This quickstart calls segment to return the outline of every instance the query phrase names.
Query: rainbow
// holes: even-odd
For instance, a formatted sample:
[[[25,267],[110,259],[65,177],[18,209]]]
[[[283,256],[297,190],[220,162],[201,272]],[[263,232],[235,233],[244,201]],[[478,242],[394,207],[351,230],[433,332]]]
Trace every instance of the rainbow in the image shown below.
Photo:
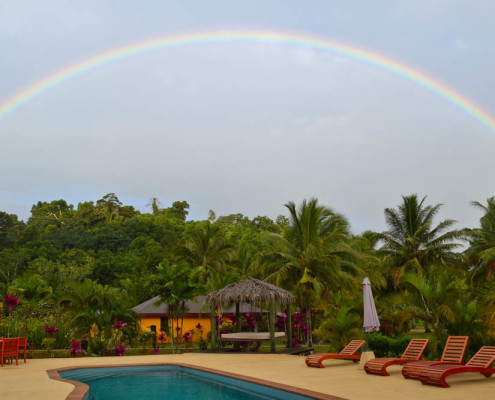
[[[330,53],[349,58],[390,72],[418,85],[453,104],[495,133],[495,119],[475,103],[459,93],[421,72],[391,59],[370,51],[320,38],[297,34],[261,31],[217,31],[215,32],[205,32],[172,36],[167,36],[118,48],[92,57],[61,70],[37,82],[7,99],[4,103],[0,104],[0,121],[24,105],[59,85],[87,72],[107,64],[152,51],[197,44],[235,42],[244,43],[263,43],[298,47]]]

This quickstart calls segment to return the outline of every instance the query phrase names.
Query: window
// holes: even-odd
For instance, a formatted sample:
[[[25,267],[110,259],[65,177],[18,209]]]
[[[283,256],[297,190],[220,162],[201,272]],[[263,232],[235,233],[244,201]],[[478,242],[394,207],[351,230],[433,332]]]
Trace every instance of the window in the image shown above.
[[[160,331],[168,331],[168,318],[166,317],[161,317],[160,320]]]

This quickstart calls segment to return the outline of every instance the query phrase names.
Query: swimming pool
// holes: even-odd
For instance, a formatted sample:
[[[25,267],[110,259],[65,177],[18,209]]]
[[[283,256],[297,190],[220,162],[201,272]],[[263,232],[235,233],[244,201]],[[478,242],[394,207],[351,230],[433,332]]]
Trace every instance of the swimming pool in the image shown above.
[[[137,366],[72,369],[58,372],[62,378],[87,384],[90,389],[83,400],[133,400],[137,399],[154,400],[162,399],[173,400],[219,400],[223,399],[254,400],[276,399],[283,400],[304,400],[313,398],[258,384],[225,376],[177,365],[156,365],[152,366]]]

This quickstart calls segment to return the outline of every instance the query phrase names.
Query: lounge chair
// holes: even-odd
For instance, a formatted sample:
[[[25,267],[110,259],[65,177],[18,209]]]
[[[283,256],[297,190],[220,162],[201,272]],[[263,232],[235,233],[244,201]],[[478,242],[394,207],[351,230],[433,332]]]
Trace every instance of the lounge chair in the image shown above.
[[[307,357],[305,361],[308,367],[313,367],[324,368],[322,361],[329,359],[349,359],[355,362],[360,361],[360,354],[356,354],[359,349],[364,345],[365,341],[363,340],[353,340],[339,353],[321,353],[313,354]]]
[[[443,354],[440,360],[431,361],[425,360],[410,362],[405,365],[402,370],[402,375],[407,379],[419,379],[419,376],[423,369],[434,365],[447,364],[454,364],[463,365],[463,359],[469,337],[465,336],[453,336],[449,337],[445,346]]]
[[[18,343],[18,354],[19,354],[23,355],[24,363],[26,363],[27,342],[27,337],[20,337]]]
[[[377,358],[366,362],[364,366],[364,370],[369,374],[375,374],[380,375],[389,376],[389,374],[386,370],[390,365],[404,364],[419,360],[423,353],[430,339],[412,339],[406,349],[401,358]]]
[[[18,338],[3,338],[2,345],[0,351],[0,363],[1,367],[3,367],[5,359],[9,360],[9,357],[11,361],[15,356],[16,360],[16,365],[18,365]]]
[[[484,346],[464,365],[435,365],[425,368],[420,374],[419,378],[423,384],[440,386],[446,388],[451,386],[446,383],[446,378],[451,375],[470,372],[476,373],[480,373],[488,378],[495,373],[495,368],[490,368],[495,361],[495,346]]]

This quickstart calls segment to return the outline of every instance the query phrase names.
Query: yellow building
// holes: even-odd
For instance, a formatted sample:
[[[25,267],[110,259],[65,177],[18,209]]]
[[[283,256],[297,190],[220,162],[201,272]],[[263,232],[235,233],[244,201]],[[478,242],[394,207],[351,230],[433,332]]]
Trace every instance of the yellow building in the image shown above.
[[[186,332],[190,332],[191,336],[191,341],[198,342],[201,337],[206,340],[208,334],[211,330],[210,310],[208,305],[204,304],[205,300],[205,296],[197,296],[194,300],[186,302],[186,314],[184,315],[182,331],[176,331],[176,321],[174,321],[174,329],[176,332],[175,337],[179,335],[183,336]],[[139,314],[141,318],[140,324],[143,331],[154,331],[158,334],[163,333],[166,338],[166,342],[170,342],[170,337],[166,334],[172,330],[172,319],[169,313],[167,304],[162,304],[158,307],[154,307],[154,303],[158,301],[159,297],[157,296],[134,307],[133,310]],[[259,312],[260,309],[249,304],[240,304],[240,310],[241,314],[252,312]],[[230,308],[222,311],[225,313],[235,313],[235,305]]]

